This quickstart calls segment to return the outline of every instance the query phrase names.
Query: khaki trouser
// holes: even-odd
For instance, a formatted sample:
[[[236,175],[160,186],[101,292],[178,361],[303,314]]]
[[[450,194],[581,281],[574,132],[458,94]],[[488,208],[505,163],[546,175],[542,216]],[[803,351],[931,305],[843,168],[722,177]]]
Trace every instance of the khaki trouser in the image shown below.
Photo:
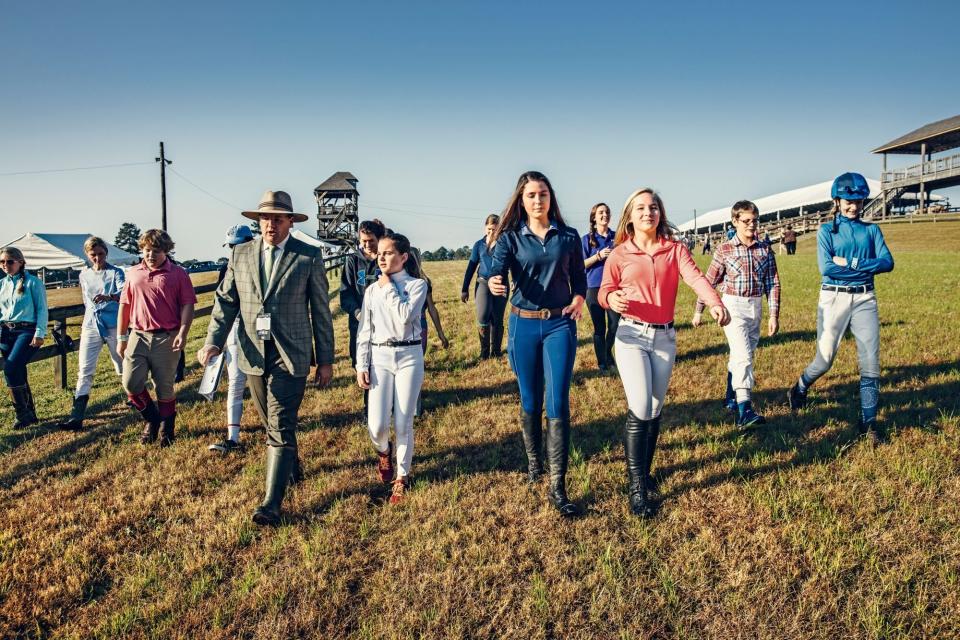
[[[148,332],[135,330],[131,333],[123,361],[122,384],[128,395],[136,395],[144,390],[148,374],[153,378],[158,399],[163,400],[175,399],[174,380],[180,353],[172,351],[172,343],[178,332],[174,331]]]

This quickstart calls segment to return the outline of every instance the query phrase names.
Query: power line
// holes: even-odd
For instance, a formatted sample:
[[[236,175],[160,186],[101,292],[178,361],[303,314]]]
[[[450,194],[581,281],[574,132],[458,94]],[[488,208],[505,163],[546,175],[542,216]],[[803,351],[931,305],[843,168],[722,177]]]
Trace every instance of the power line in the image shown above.
[[[12,176],[38,174],[79,171],[134,166],[153,164],[153,162],[133,162],[131,163],[124,163],[90,166],[66,168],[37,170],[0,173],[0,176]]]
[[[478,220],[477,216],[461,216],[446,214],[428,213],[387,207],[367,205],[362,205],[368,209],[372,209],[376,211],[386,211],[400,213],[417,216],[422,216],[454,219],[467,220]]]
[[[429,208],[462,211],[468,211],[487,212],[491,210],[484,208],[461,207],[452,207],[444,205],[412,204],[414,203],[396,203],[383,201],[365,200],[365,203],[374,205],[381,204],[386,206],[407,207]]]
[[[171,166],[168,170],[192,186],[208,196],[229,207],[235,211],[244,209],[218,197],[189,179]]]

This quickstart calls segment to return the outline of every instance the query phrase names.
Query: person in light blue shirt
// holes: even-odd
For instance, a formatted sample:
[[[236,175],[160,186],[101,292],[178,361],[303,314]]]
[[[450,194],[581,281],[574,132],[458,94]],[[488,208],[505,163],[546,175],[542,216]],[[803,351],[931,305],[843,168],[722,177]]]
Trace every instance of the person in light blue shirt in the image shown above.
[[[90,265],[81,272],[79,279],[85,310],[81,328],[78,362],[78,376],[73,405],[69,419],[58,424],[58,428],[69,430],[79,430],[83,428],[83,422],[94,375],[102,348],[106,345],[116,374],[120,377],[122,370],[122,360],[117,351],[117,323],[120,295],[125,281],[124,270],[107,262],[108,247],[104,239],[91,235],[84,243],[84,252]]]
[[[5,275],[0,282],[0,351],[4,358],[4,378],[12,396],[16,417],[12,429],[22,428],[38,422],[27,373],[27,364],[43,343],[47,332],[48,313],[45,286],[39,279],[26,271],[26,263],[23,253],[15,247],[7,246],[0,253],[0,266]]]
[[[860,218],[865,199],[869,196],[869,186],[861,174],[845,173],[834,180],[832,189],[834,219],[818,229],[818,263],[822,278],[818,307],[816,355],[788,393],[788,404],[794,411],[805,407],[809,387],[830,369],[844,334],[848,327],[856,342],[860,375],[860,411],[858,431],[874,445],[881,440],[882,434],[877,425],[879,398],[879,333],[880,327],[874,283],[875,274],[893,271],[894,261],[879,226],[864,222]]]
[[[485,236],[474,243],[462,283],[461,301],[466,303],[469,298],[469,286],[474,274],[478,274],[474,290],[480,349],[480,359],[499,358],[502,354],[501,348],[504,331],[503,317],[507,299],[502,296],[495,296],[491,294],[487,284],[493,259],[492,248],[492,239],[500,219],[499,215],[491,214],[485,220]]]
[[[570,441],[570,415],[569,394],[576,349],[576,322],[582,315],[587,286],[580,237],[577,230],[564,224],[552,185],[542,173],[533,171],[522,174],[495,231],[493,256],[488,287],[495,296],[507,295],[506,274],[512,275],[515,284],[509,323],[509,359],[520,386],[522,431],[528,462],[528,480],[537,483],[543,473],[541,413],[545,407],[547,415],[546,447],[550,470],[549,500],[562,516],[575,516],[579,509],[568,498],[565,487]]]

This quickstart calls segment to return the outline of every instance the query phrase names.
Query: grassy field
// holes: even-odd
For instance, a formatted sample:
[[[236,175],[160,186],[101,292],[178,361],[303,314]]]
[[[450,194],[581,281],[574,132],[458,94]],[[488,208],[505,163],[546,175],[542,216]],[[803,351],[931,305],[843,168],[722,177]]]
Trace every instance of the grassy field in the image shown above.
[[[515,381],[505,360],[478,363],[472,306],[458,301],[463,263],[428,264],[451,347],[445,352],[431,342],[424,399],[426,414],[416,423],[415,485],[405,504],[392,508],[373,476],[374,455],[361,417],[362,402],[346,352],[346,319],[336,314],[338,356],[332,388],[308,393],[301,412],[301,450],[309,477],[287,495],[287,525],[260,530],[249,519],[263,492],[263,440],[252,406],[244,414],[246,453],[225,458],[210,456],[205,446],[223,434],[224,402],[206,403],[195,394],[200,371],[194,363],[180,389],[179,439],[171,449],[143,448],[137,443],[138,426],[103,356],[93,391],[87,432],[53,432],[48,425],[69,411],[71,395],[53,389],[48,361],[30,366],[43,426],[20,433],[0,426],[0,638],[38,638],[943,638],[960,636],[960,337],[960,222],[887,226],[897,270],[877,279],[882,323],[882,420],[892,431],[889,442],[875,450],[854,441],[858,382],[854,342],[846,339],[832,371],[812,390],[812,407],[792,417],[784,404],[785,391],[813,355],[818,277],[811,238],[802,239],[796,257],[779,257],[784,289],[780,336],[760,341],[756,403],[771,422],[754,435],[741,435],[721,411],[726,349],[721,329],[688,325],[694,297],[683,286],[677,311],[679,360],[671,381],[657,461],[665,502],[658,519],[642,522],[628,513],[620,429],[626,406],[618,377],[596,373],[588,320],[582,321],[572,400],[574,429],[569,491],[586,512],[580,520],[562,521],[545,505],[543,485],[531,491],[524,482]],[[192,333],[191,357],[200,345],[207,323],[200,319]],[[0,425],[13,422],[7,402],[0,410]]]

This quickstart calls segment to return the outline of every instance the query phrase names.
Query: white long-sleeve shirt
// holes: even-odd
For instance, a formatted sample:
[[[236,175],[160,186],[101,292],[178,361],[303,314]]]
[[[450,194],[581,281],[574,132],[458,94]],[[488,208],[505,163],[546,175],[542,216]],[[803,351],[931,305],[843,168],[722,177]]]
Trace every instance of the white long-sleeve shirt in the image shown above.
[[[425,280],[414,278],[404,271],[390,275],[391,285],[386,287],[376,283],[366,289],[363,300],[357,337],[357,371],[368,371],[371,363],[372,345],[392,341],[418,341],[422,338],[420,321],[427,295],[427,284]]]

